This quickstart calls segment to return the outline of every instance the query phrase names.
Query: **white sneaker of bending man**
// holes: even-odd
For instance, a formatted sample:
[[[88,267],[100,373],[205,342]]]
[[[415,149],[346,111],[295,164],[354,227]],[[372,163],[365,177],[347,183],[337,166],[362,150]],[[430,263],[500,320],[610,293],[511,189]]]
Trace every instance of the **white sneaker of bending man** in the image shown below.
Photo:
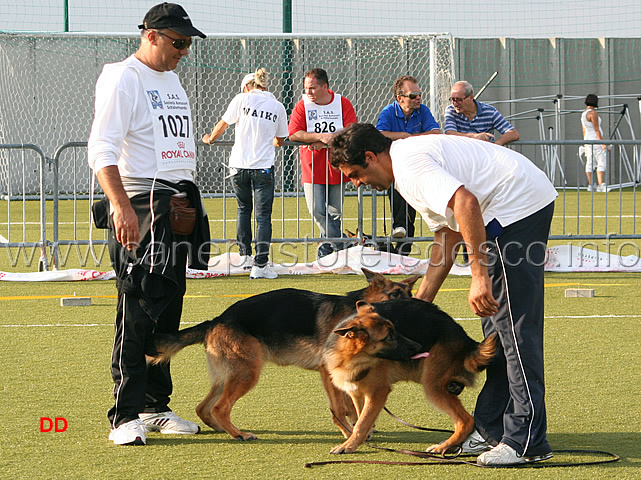
[[[490,450],[492,448],[476,429],[466,438],[466,439],[461,446],[461,454],[468,455],[478,455],[485,452]]]
[[[524,456],[520,455],[510,446],[504,443],[500,443],[490,450],[478,456],[477,461],[478,465],[493,466],[504,466],[528,463],[545,460],[552,458],[553,454],[549,452],[546,454],[534,456]]]
[[[163,434],[195,434],[199,432],[200,428],[198,424],[183,419],[171,411],[165,411],[167,412],[155,413],[143,413],[139,414],[140,419],[143,423],[148,432],[160,431]]]

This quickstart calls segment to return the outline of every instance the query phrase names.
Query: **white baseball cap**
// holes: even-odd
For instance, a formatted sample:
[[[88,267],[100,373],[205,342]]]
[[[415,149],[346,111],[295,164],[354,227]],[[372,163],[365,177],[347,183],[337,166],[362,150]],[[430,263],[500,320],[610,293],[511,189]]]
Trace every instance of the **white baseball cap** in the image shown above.
[[[254,80],[255,76],[255,74],[254,73],[250,73],[246,75],[245,76],[241,82],[241,86],[240,88],[241,92],[243,92],[246,85],[250,82]]]

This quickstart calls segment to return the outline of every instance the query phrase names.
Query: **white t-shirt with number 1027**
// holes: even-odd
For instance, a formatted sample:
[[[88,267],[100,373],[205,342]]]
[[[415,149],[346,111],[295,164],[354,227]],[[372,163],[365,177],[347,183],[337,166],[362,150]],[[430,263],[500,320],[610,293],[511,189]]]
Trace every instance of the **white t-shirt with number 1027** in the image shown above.
[[[132,55],[122,62],[105,65],[96,85],[95,100],[95,114],[88,145],[88,162],[95,172],[106,166],[117,165],[121,176],[133,178],[157,178],[174,182],[182,180],[193,180],[196,163],[196,156],[191,113],[187,96],[175,72],[159,72],[149,68]]]

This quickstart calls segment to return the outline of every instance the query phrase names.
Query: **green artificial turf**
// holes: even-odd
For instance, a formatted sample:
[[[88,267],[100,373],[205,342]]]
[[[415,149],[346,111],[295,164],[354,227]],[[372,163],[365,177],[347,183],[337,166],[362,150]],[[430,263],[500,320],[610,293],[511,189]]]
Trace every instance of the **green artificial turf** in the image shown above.
[[[638,294],[641,289],[641,274],[547,274],[546,279],[546,372],[549,440],[555,450],[570,449],[606,450],[622,456],[621,462],[597,466],[487,470],[465,465],[406,466],[343,464],[304,468],[305,463],[338,460],[420,461],[412,457],[361,447],[356,455],[330,456],[329,449],[343,440],[331,420],[318,374],[293,367],[266,366],[258,386],[236,404],[231,418],[240,428],[257,433],[259,440],[243,443],[203,426],[193,409],[209,389],[203,346],[188,347],[172,361],[174,389],[171,406],[179,415],[202,425],[203,432],[194,436],[150,434],[146,447],[118,447],[109,442],[106,412],[112,401],[112,384],[109,369],[116,295],[114,281],[62,283],[26,283],[0,282],[0,342],[2,366],[0,441],[0,474],[1,478],[58,479],[202,479],[213,478],[284,479],[326,479],[492,478],[611,479],[641,478],[641,436],[639,354],[641,323]],[[245,296],[288,286],[339,294],[364,286],[363,276],[346,275],[282,276],[275,280],[250,280],[244,276],[189,281],[183,317],[183,327],[211,318]],[[388,401],[389,410],[410,423],[437,428],[452,428],[449,418],[428,405],[418,384],[397,384]],[[378,421],[374,444],[387,447],[420,450],[443,439],[445,434],[415,431],[382,414]],[[467,304],[468,277],[449,277],[436,302],[462,324],[474,339],[482,336],[479,319],[474,318]],[[65,432],[40,432],[40,417],[64,417],[69,425]],[[60,307],[59,296],[92,296],[91,307]],[[595,289],[595,298],[564,298],[565,289],[576,285]],[[582,462],[604,459],[597,455],[557,454],[555,461]],[[472,411],[478,389],[466,389],[461,397],[467,408]]]

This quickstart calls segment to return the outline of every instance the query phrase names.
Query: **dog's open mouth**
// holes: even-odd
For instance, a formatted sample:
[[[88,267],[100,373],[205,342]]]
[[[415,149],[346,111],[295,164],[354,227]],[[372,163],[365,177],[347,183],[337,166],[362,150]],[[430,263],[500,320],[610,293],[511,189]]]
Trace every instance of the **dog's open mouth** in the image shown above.
[[[411,359],[415,360],[423,358],[427,358],[430,354],[429,352],[422,352],[411,357]]]

